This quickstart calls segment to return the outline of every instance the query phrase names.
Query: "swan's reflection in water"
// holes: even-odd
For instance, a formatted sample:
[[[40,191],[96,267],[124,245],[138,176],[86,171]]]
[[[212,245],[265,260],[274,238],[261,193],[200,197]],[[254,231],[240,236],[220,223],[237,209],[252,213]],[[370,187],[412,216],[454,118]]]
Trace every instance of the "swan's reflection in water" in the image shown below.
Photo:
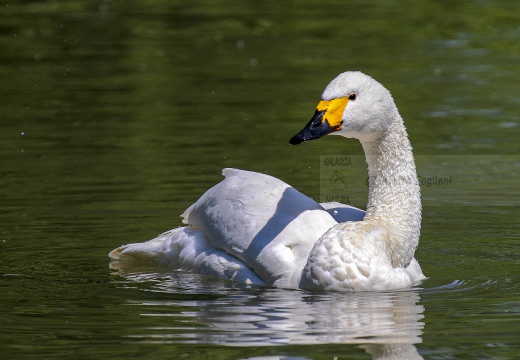
[[[421,342],[423,306],[417,304],[420,298],[417,291],[410,291],[375,293],[315,293],[268,288],[227,287],[228,282],[202,283],[199,278],[189,276],[158,275],[125,275],[127,280],[141,282],[150,280],[156,282],[150,290],[170,293],[175,300],[136,302],[130,304],[144,307],[138,311],[147,321],[146,333],[133,336],[148,342],[163,343],[198,343],[246,346],[300,344],[335,344],[342,343],[359,344],[375,359],[422,359],[414,345]]]

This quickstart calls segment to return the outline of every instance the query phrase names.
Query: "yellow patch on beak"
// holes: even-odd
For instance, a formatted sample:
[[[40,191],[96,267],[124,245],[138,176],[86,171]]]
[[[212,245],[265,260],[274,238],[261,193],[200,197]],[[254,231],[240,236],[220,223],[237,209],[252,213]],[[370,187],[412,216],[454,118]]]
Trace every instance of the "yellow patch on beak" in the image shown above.
[[[323,100],[319,102],[316,108],[317,111],[325,111],[325,114],[324,114],[321,122],[328,121],[329,125],[336,130],[340,130],[342,122],[342,116],[348,102],[348,97],[344,97],[331,100]]]

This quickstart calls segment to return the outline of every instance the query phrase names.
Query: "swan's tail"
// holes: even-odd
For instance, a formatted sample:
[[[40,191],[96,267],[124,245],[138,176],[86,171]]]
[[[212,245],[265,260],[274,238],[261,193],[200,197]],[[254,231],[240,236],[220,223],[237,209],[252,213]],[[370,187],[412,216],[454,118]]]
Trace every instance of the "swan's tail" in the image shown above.
[[[263,280],[241,261],[235,257],[221,250],[213,248],[209,243],[204,234],[196,227],[183,227],[168,231],[149,241],[141,243],[128,244],[115,249],[108,254],[111,259],[110,268],[118,270],[128,272],[140,265],[153,265],[180,270],[187,270],[197,273],[248,284],[266,284]]]
[[[109,254],[109,256],[113,262],[117,262],[146,263],[158,265],[168,265],[168,259],[176,256],[169,247],[172,236],[173,237],[183,229],[181,228],[177,228],[164,233],[153,239],[146,242],[129,244],[121,246],[113,250]]]

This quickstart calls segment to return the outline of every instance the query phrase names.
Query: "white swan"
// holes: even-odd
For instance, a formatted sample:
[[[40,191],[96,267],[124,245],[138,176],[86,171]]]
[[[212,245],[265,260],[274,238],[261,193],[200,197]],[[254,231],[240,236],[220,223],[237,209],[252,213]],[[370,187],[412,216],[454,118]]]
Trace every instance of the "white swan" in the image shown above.
[[[250,284],[264,284],[292,288],[336,290],[380,290],[405,289],[417,285],[425,278],[418,263],[413,256],[419,240],[421,213],[420,191],[412,151],[403,121],[388,90],[370,77],[360,72],[345,72],[336,77],[325,89],[314,116],[304,129],[290,140],[291,145],[331,134],[336,134],[359,139],[365,152],[369,175],[369,195],[366,214],[361,210],[345,205],[330,203],[320,205],[280,180],[267,175],[235,169],[224,169],[225,179],[209,190],[183,214],[183,222],[189,226],[171,230],[147,242],[126,245],[111,251],[112,267],[121,268],[142,260],[173,268],[186,270]]]

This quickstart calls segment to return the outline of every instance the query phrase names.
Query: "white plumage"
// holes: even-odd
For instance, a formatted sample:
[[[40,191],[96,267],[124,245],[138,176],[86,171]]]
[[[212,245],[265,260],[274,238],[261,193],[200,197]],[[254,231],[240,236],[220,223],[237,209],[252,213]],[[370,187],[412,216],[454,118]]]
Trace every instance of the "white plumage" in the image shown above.
[[[418,243],[421,215],[420,192],[411,148],[404,125],[390,94],[384,87],[368,76],[358,72],[342,73],[327,86],[314,116],[305,128],[290,141],[294,145],[332,133],[360,139],[365,151],[369,173],[369,198],[366,212],[346,205],[335,203],[319,204],[282,181],[267,175],[235,169],[223,169],[224,180],[210,189],[183,214],[185,227],[171,230],[148,242],[125,245],[110,252],[113,267],[130,266],[137,261],[149,261],[175,269],[181,269],[250,284],[265,284],[288,288],[343,290],[384,290],[410,288],[425,278],[413,255]]]

